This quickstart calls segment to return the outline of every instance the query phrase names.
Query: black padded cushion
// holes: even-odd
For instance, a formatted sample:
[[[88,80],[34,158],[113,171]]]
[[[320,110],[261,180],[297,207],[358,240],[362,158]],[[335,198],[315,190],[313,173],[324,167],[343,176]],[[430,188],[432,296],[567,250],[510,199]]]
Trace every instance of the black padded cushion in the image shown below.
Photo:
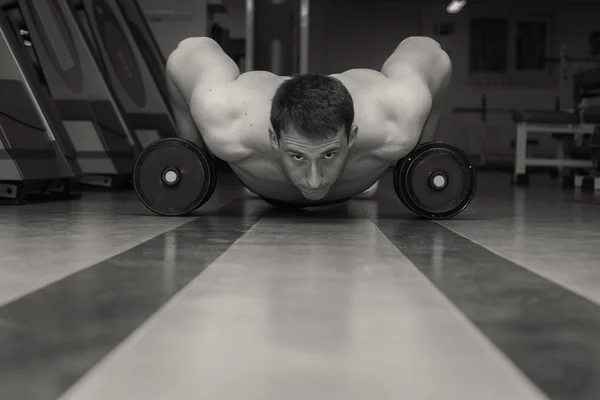
[[[518,122],[531,122],[565,124],[575,124],[580,122],[580,118],[575,112],[557,111],[535,110],[524,110],[522,111],[515,111],[513,114],[513,121]]]
[[[582,111],[582,116],[583,122],[589,123],[596,124],[600,123],[600,106],[592,106]]]

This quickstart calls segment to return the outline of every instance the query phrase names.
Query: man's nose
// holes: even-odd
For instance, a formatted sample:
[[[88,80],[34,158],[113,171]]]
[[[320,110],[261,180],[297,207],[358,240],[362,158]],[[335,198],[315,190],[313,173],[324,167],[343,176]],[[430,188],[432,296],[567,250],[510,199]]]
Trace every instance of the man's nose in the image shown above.
[[[307,186],[311,189],[315,189],[319,188],[322,182],[322,178],[319,169],[315,163],[314,162],[311,166],[311,167],[307,182]]]

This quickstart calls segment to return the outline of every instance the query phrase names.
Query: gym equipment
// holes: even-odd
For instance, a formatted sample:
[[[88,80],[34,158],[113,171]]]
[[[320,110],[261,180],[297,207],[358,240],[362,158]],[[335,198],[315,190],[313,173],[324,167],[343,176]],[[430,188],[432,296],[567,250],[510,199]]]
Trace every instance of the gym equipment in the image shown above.
[[[570,174],[563,176],[563,188],[580,188],[584,191],[595,191],[600,190],[600,128],[597,127],[595,132],[590,138],[589,136],[579,141],[576,146],[569,150],[573,157],[588,159],[593,166],[585,170],[573,170]],[[581,116],[585,119],[595,119],[600,122],[600,106],[592,106],[582,110]]]
[[[71,192],[71,186],[81,175],[81,169],[76,161],[75,152],[53,102],[48,93],[39,82],[35,67],[28,59],[27,51],[19,33],[19,26],[13,24],[5,11],[0,10],[0,98],[0,199],[3,203],[16,204],[26,203],[28,195],[54,195],[59,198],[71,199],[79,196]]]
[[[559,85],[560,107],[562,109],[571,109],[576,106],[576,102],[580,95],[577,91],[578,87],[575,76],[578,75],[572,69],[575,64],[595,64],[596,68],[600,68],[600,57],[595,56],[579,57],[573,57],[568,55],[567,47],[563,45],[560,49],[559,57],[555,58],[547,58],[545,62],[555,63],[559,63]]]
[[[141,151],[141,146],[132,134],[129,126],[123,118],[121,109],[108,82],[102,74],[100,67],[77,24],[67,0],[18,0],[13,3],[12,14],[14,19],[22,16],[22,22],[27,29],[32,44],[30,53],[32,62],[39,65],[47,87],[56,104],[65,127],[76,150],[78,160],[84,174],[80,183],[96,186],[115,187],[125,185],[130,180],[136,155]]]
[[[137,0],[130,0],[124,1],[120,0],[116,2],[131,33],[132,37],[145,61],[150,72],[156,83],[158,89],[164,100],[166,105],[171,113],[170,97],[167,85],[166,60],[154,35]]]
[[[402,159],[398,161],[394,171],[394,186],[396,193],[403,204],[410,210],[423,218],[436,220],[452,218],[465,210],[472,200],[476,192],[477,180],[475,169],[466,153],[454,145],[438,141],[424,143],[418,146]]]
[[[512,183],[520,185],[528,184],[527,166],[535,166],[556,167],[560,171],[564,168],[590,168],[592,164],[591,160],[571,159],[565,158],[563,143],[558,144],[556,158],[535,158],[527,157],[527,148],[528,134],[533,132],[550,134],[554,136],[559,135],[579,136],[593,134],[596,128],[596,124],[600,121],[595,118],[585,118],[576,111],[532,111],[528,110],[515,112],[512,119],[517,125],[515,164]]]
[[[147,208],[157,214],[165,216],[179,216],[187,214],[202,206],[213,195],[217,181],[217,174],[212,160],[208,153],[187,140],[176,138],[165,138],[152,143],[143,150],[135,165],[134,172],[134,188],[139,199]]]
[[[566,46],[561,46],[559,57],[545,59],[550,63],[559,63],[559,102],[560,108],[555,111],[523,110],[513,112],[513,121],[517,124],[515,165],[513,179],[513,183],[526,186],[529,182],[527,171],[527,166],[544,166],[557,168],[558,174],[562,173],[563,168],[590,168],[594,165],[591,160],[579,159],[565,159],[563,142],[566,136],[577,137],[583,137],[595,134],[600,120],[600,115],[587,112],[585,107],[578,108],[583,98],[598,96],[600,92],[600,81],[597,77],[598,73],[592,70],[584,71],[574,74],[571,68],[574,64],[595,64],[600,68],[600,57],[572,57],[568,55]],[[533,132],[551,134],[555,138],[559,140],[556,158],[527,158],[527,148],[528,134]]]
[[[86,34],[86,40],[92,42],[97,56],[102,61],[103,71],[110,82],[124,112],[126,118],[142,148],[159,139],[178,136],[175,122],[169,104],[166,85],[166,76],[161,72],[162,77],[153,75],[152,71],[157,69],[149,66],[162,61],[147,62],[148,58],[156,59],[144,38],[139,25],[132,21],[128,22],[119,3],[127,3],[115,0],[69,0],[76,12],[78,24]],[[131,3],[127,9],[130,17],[132,13]]]
[[[488,108],[487,95],[482,95],[480,105],[479,107],[464,106],[451,108],[453,113],[479,114],[481,124],[480,125],[480,131],[481,145],[479,157],[479,165],[483,167],[486,163],[486,159],[485,148],[487,136],[487,127],[486,122],[488,114],[511,114],[514,110],[507,108]]]
[[[486,123],[488,114],[503,114],[507,116],[513,116],[520,111],[514,108],[492,108],[488,107],[487,97],[484,93],[481,97],[480,105],[478,107],[472,106],[465,106],[453,107],[451,112],[463,114],[478,114],[481,123],[479,132],[481,137],[481,147],[479,156],[480,158],[480,165],[485,167],[486,161],[485,147],[487,136],[487,127]],[[541,109],[539,110],[529,110],[536,113],[551,113],[554,111]],[[559,110],[560,99],[556,96],[555,106],[555,110]]]

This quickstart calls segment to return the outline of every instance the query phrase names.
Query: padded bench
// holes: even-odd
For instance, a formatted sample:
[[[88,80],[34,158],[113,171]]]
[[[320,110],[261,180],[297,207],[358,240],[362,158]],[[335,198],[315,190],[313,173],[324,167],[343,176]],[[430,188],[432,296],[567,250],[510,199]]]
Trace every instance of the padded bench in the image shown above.
[[[586,108],[582,111],[581,116],[583,122],[588,123],[596,124],[600,124],[600,106],[594,106]]]
[[[595,134],[596,124],[600,123],[600,108],[586,110],[580,115],[578,111],[519,110],[513,112],[513,120],[517,126],[515,165],[514,169],[513,182],[519,184],[528,184],[527,166],[541,166],[556,167],[561,172],[562,168],[589,168],[593,166],[591,160],[577,160],[565,159],[563,143],[558,145],[556,158],[527,158],[528,133],[533,132],[564,136],[573,136],[585,134]]]
[[[532,110],[515,110],[513,113],[513,121],[518,122],[542,123],[551,124],[576,124],[580,123],[580,119],[579,114],[575,112],[565,111]]]

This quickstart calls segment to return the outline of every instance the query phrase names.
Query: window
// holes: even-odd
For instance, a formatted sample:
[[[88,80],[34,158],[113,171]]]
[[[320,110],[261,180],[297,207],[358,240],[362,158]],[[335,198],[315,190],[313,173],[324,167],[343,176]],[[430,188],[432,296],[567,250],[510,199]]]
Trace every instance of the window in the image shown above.
[[[471,38],[470,59],[470,66],[471,72],[506,72],[508,68],[508,50],[509,46],[508,39],[508,18],[475,18],[471,20],[470,31]]]
[[[555,86],[560,72],[556,65],[545,61],[558,51],[555,48],[553,13],[540,11],[532,14],[525,8],[521,12],[516,11],[506,12],[500,11],[495,15],[491,15],[485,10],[480,11],[489,14],[475,16],[470,20],[469,67],[468,84],[481,87],[512,87],[549,88]]]
[[[545,70],[547,66],[546,60],[546,51],[548,47],[548,22],[543,20],[523,20],[516,23],[516,29],[515,69],[520,71]]]

